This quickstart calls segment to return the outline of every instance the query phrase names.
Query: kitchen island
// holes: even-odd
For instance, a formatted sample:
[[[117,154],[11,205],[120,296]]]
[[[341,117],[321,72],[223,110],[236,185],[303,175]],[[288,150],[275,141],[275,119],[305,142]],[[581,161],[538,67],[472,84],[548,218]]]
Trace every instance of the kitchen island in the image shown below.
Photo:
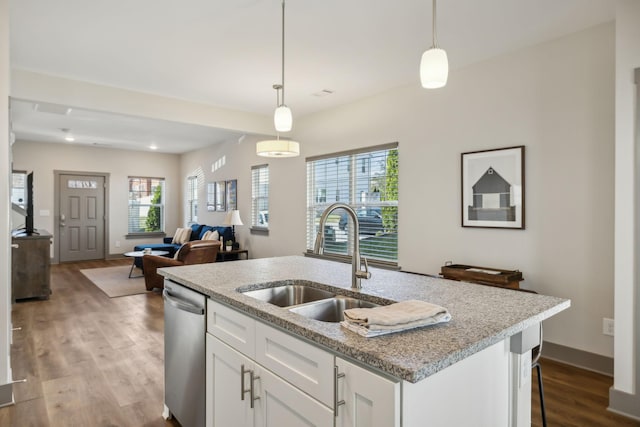
[[[393,413],[394,425],[412,426],[437,425],[528,425],[530,418],[531,348],[538,344],[540,322],[569,307],[570,301],[558,298],[457,282],[415,274],[373,269],[371,279],[362,281],[362,290],[351,290],[351,265],[305,257],[294,256],[252,260],[234,263],[192,265],[159,270],[164,277],[206,295],[211,303],[207,316],[207,329],[216,339],[216,320],[237,314],[256,323],[246,329],[267,327],[330,355],[356,368],[364,368],[393,384]],[[339,323],[329,323],[307,318],[283,308],[243,295],[244,291],[295,282],[380,303],[413,299],[424,300],[447,308],[453,317],[450,322],[400,333],[371,338],[364,338],[341,327]],[[317,400],[336,415],[336,425],[345,425],[339,413],[349,413],[348,404],[339,410],[345,395],[338,388],[338,373],[329,385],[335,393],[330,400],[321,396]],[[234,334],[230,332],[224,341],[241,355],[257,352],[258,345],[251,342],[246,352],[241,348],[247,342],[233,346]],[[308,394],[312,394],[301,384],[283,374],[285,380]],[[258,359],[258,367],[267,375],[276,370],[261,366]],[[238,325],[245,320],[234,319],[227,325]],[[208,407],[212,405],[213,396],[207,396]],[[267,357],[266,366],[274,358]],[[266,397],[257,403],[266,404]]]

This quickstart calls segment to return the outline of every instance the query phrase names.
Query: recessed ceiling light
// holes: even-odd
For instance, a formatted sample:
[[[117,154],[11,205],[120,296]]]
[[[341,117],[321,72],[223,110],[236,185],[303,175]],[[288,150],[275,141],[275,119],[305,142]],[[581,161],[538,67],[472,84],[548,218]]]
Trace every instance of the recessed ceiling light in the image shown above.
[[[61,131],[65,134],[64,136],[64,140],[68,142],[73,142],[76,140],[70,132],[70,129],[66,128],[60,128]]]
[[[157,150],[158,147],[155,145],[151,145],[148,147],[152,150]]]

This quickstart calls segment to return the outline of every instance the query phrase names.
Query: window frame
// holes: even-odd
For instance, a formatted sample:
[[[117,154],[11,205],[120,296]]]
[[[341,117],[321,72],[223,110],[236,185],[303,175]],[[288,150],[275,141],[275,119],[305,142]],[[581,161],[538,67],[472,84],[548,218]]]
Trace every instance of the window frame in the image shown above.
[[[187,224],[193,224],[198,222],[198,189],[199,179],[197,175],[191,175],[187,177],[187,186],[186,190],[187,196],[186,200],[187,216]]]
[[[329,206],[337,201],[348,204],[359,213],[364,210],[367,214],[371,211],[379,209],[383,211],[386,207],[396,207],[391,212],[395,212],[391,217],[385,216],[382,236],[394,234],[395,242],[388,242],[378,243],[382,251],[391,250],[395,252],[395,258],[389,259],[383,255],[378,258],[367,257],[369,264],[379,267],[391,269],[399,269],[398,250],[398,211],[399,203],[398,184],[399,165],[396,169],[396,180],[392,187],[395,194],[395,200],[381,200],[375,201],[375,190],[371,190],[374,186],[376,178],[371,170],[371,159],[363,158],[363,154],[385,151],[384,156],[385,161],[389,158],[389,154],[392,150],[396,150],[396,162],[398,153],[399,143],[393,143],[305,158],[307,173],[306,218],[306,256],[335,260],[345,262],[351,262],[353,247],[353,240],[351,231],[346,233],[346,253],[327,251],[326,246],[323,254],[313,254],[313,246],[317,232],[317,215]],[[336,174],[332,184],[335,188],[317,186],[318,175],[314,168],[319,167],[326,167],[322,160],[336,161]],[[395,225],[395,233],[387,231],[387,218]],[[364,236],[370,234],[362,232],[363,228],[361,223],[359,238],[362,243]],[[388,173],[386,163],[383,175],[377,177],[386,180]],[[331,178],[331,172],[322,178],[330,182]],[[365,182],[367,189],[364,195],[360,190]],[[352,222],[349,218],[348,222],[352,227]],[[339,170],[346,167],[346,172]],[[360,250],[362,255],[363,249],[362,244]],[[382,155],[378,155],[382,161]]]
[[[163,177],[132,176],[128,176],[127,180],[128,188],[127,194],[128,202],[127,216],[128,228],[126,238],[165,236],[166,217],[165,219],[166,179]],[[151,204],[153,203],[139,204],[139,207],[147,206],[149,209],[153,207],[160,207],[160,230],[148,231],[131,231],[132,220],[131,216],[132,198],[132,180],[149,181],[159,181],[161,188],[161,203]],[[153,198],[152,194],[154,190],[147,190],[151,193],[148,197]],[[140,217],[139,215],[138,222],[140,222]]]
[[[264,234],[268,234],[269,228],[269,194],[270,186],[269,163],[251,166],[251,184],[252,188],[251,209],[251,233]],[[266,206],[267,218],[266,225],[261,225],[259,221],[260,213],[265,211],[264,206]],[[265,182],[259,182],[266,177]],[[257,187],[262,185],[262,189]],[[261,201],[267,203],[260,203]]]

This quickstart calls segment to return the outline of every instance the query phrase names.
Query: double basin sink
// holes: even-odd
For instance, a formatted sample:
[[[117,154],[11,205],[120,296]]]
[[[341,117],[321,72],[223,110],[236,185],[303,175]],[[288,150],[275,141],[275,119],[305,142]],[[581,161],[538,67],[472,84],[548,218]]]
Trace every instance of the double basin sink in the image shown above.
[[[247,296],[282,307],[308,318],[326,322],[339,322],[344,320],[343,310],[354,308],[373,308],[381,305],[363,299],[339,295],[327,290],[297,283],[293,283],[260,289],[241,292]]]

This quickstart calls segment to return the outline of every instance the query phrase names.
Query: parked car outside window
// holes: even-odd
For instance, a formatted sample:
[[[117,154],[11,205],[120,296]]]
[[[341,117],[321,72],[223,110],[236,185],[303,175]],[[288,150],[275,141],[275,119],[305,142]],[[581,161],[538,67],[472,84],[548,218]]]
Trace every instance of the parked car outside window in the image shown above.
[[[381,208],[361,208],[356,210],[359,223],[359,234],[364,235],[375,235],[384,231],[382,219]],[[341,230],[345,230],[347,226],[349,217],[345,212],[340,218],[339,227]]]
[[[258,220],[258,222],[259,226],[264,227],[268,227],[268,223],[269,215],[268,211],[264,210],[266,211],[259,211]]]

